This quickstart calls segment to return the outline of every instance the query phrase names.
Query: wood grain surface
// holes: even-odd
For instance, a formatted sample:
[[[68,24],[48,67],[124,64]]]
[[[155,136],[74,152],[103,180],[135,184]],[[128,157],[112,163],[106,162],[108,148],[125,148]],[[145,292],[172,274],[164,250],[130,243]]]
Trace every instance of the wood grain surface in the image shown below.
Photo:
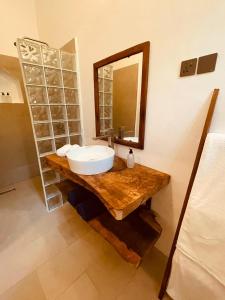
[[[170,177],[169,175],[142,165],[136,164],[132,170],[125,167],[124,162],[121,158],[115,157],[113,170],[105,173],[94,175],[81,175],[74,173],[70,170],[68,162],[66,158],[57,156],[55,153],[46,157],[50,167],[62,173],[67,178],[83,186],[97,195],[115,219],[120,220],[124,218],[138,207],[145,201],[154,195],[169,183]]]

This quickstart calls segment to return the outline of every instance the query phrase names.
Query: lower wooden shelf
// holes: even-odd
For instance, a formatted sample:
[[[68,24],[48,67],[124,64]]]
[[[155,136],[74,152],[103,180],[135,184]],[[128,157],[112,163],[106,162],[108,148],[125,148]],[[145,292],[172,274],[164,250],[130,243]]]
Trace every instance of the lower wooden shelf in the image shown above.
[[[145,253],[151,250],[161,235],[162,229],[159,223],[157,222],[154,214],[147,205],[145,206],[141,206],[122,220],[117,220],[106,210],[100,215],[88,222],[90,226],[112,245],[119,254],[128,262],[133,264],[138,267]],[[66,180],[60,183],[57,183],[57,187],[63,194],[65,200],[67,197],[69,192],[73,190],[76,185],[71,180]]]
[[[147,251],[150,251],[160,236],[162,230],[161,226],[157,222],[153,213],[142,206],[126,218],[120,221],[115,220],[110,213],[106,212],[94,219],[88,222],[92,228],[96,230],[100,234],[110,243],[125,260],[131,263],[136,265],[137,268],[140,263],[142,258]]]

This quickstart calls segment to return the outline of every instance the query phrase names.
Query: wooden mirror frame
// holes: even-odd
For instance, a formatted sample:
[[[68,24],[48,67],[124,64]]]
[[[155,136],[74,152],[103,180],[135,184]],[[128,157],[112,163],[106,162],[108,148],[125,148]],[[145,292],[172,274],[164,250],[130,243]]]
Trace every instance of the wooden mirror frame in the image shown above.
[[[135,148],[144,149],[145,126],[146,110],[147,99],[148,79],[149,62],[150,46],[150,42],[148,41],[143,43],[142,43],[110,56],[93,64],[94,78],[94,86],[95,108],[95,114],[96,132],[96,136],[100,136],[100,121],[99,102],[99,98],[98,75],[98,69],[104,66],[127,57],[140,53],[143,53],[142,66],[142,76],[141,91],[140,108],[139,131],[139,142],[126,141],[119,138],[115,138],[114,143],[120,144]]]

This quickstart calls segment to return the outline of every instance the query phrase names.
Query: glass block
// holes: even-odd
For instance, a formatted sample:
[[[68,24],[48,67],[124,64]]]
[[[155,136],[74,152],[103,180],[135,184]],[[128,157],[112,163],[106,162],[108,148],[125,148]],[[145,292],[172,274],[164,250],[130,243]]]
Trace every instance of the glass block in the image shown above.
[[[68,121],[69,133],[72,134],[76,134],[80,133],[80,121]]]
[[[104,92],[108,92],[111,93],[112,91],[112,81],[110,80],[104,79]]]
[[[38,124],[34,124],[35,134],[36,134],[36,138],[44,138],[49,137],[51,136],[51,132],[50,125],[47,123],[40,124],[42,123]]]
[[[38,64],[42,64],[41,58],[40,47],[37,43],[33,43],[28,41],[23,40],[19,40],[19,47],[21,55],[21,57],[24,62],[28,62]]]
[[[103,91],[103,79],[99,78],[98,79],[98,87],[100,92]]]
[[[48,186],[47,186],[45,190],[46,191],[46,195],[48,199],[57,195],[60,195],[61,194],[58,188],[53,184],[52,184]]]
[[[75,55],[70,53],[62,52],[61,53],[61,58],[62,68],[65,69],[75,71],[76,69],[76,64]]]
[[[46,68],[45,69],[45,73],[47,85],[54,86],[60,86],[58,87],[62,86],[61,73],[61,71],[56,69]]]
[[[103,103],[103,93],[100,92],[99,95],[99,105],[103,105],[104,101]]]
[[[48,88],[48,93],[49,103],[52,104],[58,104],[63,103],[63,90],[59,88],[49,87]]]
[[[47,102],[46,89],[44,87],[40,87],[28,86],[27,89],[29,97],[29,100],[31,104],[46,104]]]
[[[104,120],[105,122],[105,129],[113,128],[112,127],[112,121],[110,119],[106,119]]]
[[[45,169],[49,168],[46,158],[47,157],[40,157],[40,161],[42,170],[46,170]]]
[[[77,88],[77,74],[73,72],[67,71],[62,71],[63,79],[64,87],[71,88]]]
[[[65,102],[68,104],[78,104],[79,102],[78,90],[68,89],[65,88],[64,90],[65,96]]]
[[[66,133],[66,129],[65,122],[54,122],[52,123],[53,127],[54,134],[55,136],[60,135],[65,135]]]
[[[23,65],[24,71],[26,82],[27,84],[40,85],[44,85],[44,81],[43,68],[38,66],[27,65]]]
[[[46,153],[51,152],[53,151],[52,140],[46,140],[42,141],[39,141],[37,142],[38,146],[39,154],[43,154]]]
[[[112,107],[108,106],[105,106],[104,109],[104,117],[107,118],[111,118],[112,116]]]
[[[43,64],[46,65],[58,68],[59,66],[59,50],[51,48],[46,47],[42,47],[43,59]]]
[[[54,196],[49,198],[48,201],[48,210],[51,211],[57,208],[58,207],[62,206],[63,204],[62,194],[59,191],[58,194]]]
[[[104,107],[99,107],[100,118],[103,118],[104,116]]]
[[[112,105],[112,94],[104,94],[104,105]]]
[[[52,121],[53,120],[61,120],[66,119],[65,114],[65,110],[64,106],[56,105],[52,106],[50,106],[51,112]]]
[[[70,136],[70,144],[72,145],[76,144],[81,145],[82,144],[81,141],[81,136],[79,135],[73,135],[75,136]]]
[[[68,119],[80,119],[80,115],[79,106],[67,105],[67,115]]]
[[[104,130],[104,119],[101,119],[100,122],[100,130]]]
[[[48,121],[49,119],[49,110],[48,106],[44,106],[40,105],[41,106],[31,106],[32,115],[33,117],[33,121]]]
[[[62,147],[67,144],[68,144],[68,138],[66,137],[63,137],[59,138],[55,138],[55,143],[56,149],[58,149]]]
[[[107,65],[109,66],[105,66],[104,69],[103,74],[104,78],[112,79],[113,75],[113,66]]]
[[[43,173],[43,178],[45,186],[49,185],[57,181],[58,179],[56,172],[52,170],[50,170]]]
[[[98,77],[103,77],[103,66],[102,68],[98,68]]]

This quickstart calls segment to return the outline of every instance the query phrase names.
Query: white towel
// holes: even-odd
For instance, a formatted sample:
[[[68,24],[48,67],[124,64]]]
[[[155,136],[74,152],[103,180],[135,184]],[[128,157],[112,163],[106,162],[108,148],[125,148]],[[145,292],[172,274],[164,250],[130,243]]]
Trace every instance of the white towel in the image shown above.
[[[71,144],[67,144],[61,147],[62,148],[57,149],[56,153],[57,155],[62,157],[66,156],[66,155],[70,150],[75,148],[80,147],[80,146],[76,144],[72,145]]]
[[[224,288],[225,294],[225,135],[210,133],[207,137],[198,170],[188,204],[178,239],[177,244],[177,249],[194,263],[199,266],[198,270],[203,270],[196,273],[195,275],[200,277],[193,278],[193,282],[202,277],[204,272],[210,275],[213,279],[218,281]],[[176,283],[170,280],[168,288],[168,294],[174,295]],[[182,271],[179,275],[185,278],[187,269],[184,264]],[[171,280],[177,276],[171,273]],[[189,299],[184,297],[182,298],[176,297],[175,299]],[[170,291],[173,285],[173,292]],[[172,268],[172,273],[176,269]],[[183,291],[185,295],[185,286]],[[206,283],[205,289],[208,288]],[[198,299],[193,296],[193,299]],[[192,291],[194,296],[194,289]],[[177,255],[175,251],[175,257]]]

